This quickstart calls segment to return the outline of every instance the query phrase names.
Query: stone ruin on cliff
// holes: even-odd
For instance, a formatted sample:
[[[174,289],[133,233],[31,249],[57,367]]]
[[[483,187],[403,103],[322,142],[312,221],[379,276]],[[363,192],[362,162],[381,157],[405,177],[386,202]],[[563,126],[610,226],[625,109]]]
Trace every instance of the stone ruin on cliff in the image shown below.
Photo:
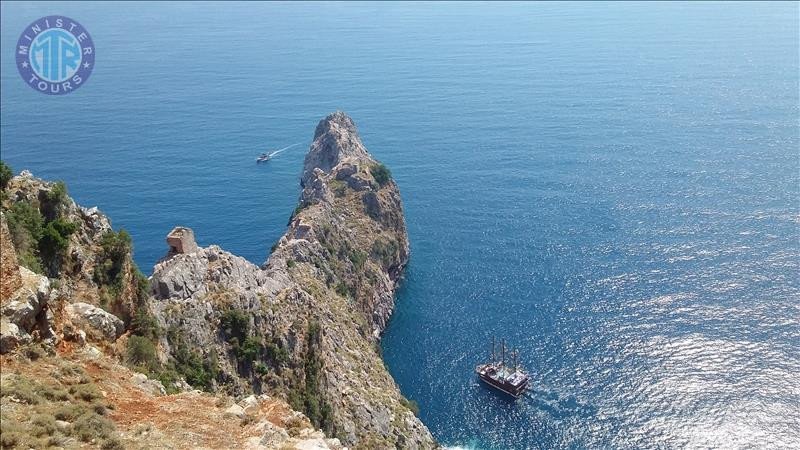
[[[192,253],[198,249],[192,229],[185,227],[177,226],[167,235],[166,240],[169,247],[169,255]]]

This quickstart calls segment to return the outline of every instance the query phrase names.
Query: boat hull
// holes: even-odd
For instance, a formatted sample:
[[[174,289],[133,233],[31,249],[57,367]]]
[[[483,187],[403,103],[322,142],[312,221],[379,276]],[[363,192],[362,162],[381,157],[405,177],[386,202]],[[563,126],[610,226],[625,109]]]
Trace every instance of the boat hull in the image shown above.
[[[476,372],[480,380],[491,387],[500,391],[516,399],[522,396],[528,388],[529,380],[526,375],[520,382],[514,383],[507,381],[501,377],[499,377],[496,370],[492,367],[488,365],[483,366],[479,366],[476,368]]]

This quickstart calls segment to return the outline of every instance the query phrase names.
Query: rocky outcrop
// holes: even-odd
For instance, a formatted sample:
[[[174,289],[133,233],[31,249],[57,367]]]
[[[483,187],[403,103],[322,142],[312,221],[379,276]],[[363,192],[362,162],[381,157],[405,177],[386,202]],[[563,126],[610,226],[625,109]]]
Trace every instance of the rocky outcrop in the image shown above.
[[[408,243],[398,187],[391,179],[376,180],[373,171],[378,165],[362,144],[352,120],[339,111],[320,121],[302,171],[300,205],[266,263],[260,268],[213,245],[191,254],[171,256],[155,267],[151,282],[155,313],[168,335],[161,346],[169,352],[187,345],[205,358],[219,358],[218,388],[232,389],[236,392],[267,392],[283,396],[332,436],[356,448],[429,448],[437,446],[427,429],[411,411],[384,366],[377,351],[378,340],[394,308],[394,291],[408,259]],[[236,325],[246,333],[231,329],[231,322],[239,316],[245,319]],[[242,340],[250,347],[244,352]]]
[[[66,305],[66,312],[72,324],[92,333],[97,340],[104,340],[109,342],[113,342],[124,332],[125,328],[123,321],[117,317],[100,308],[93,305],[81,302],[76,302]]]
[[[84,302],[104,307],[127,322],[134,316],[137,305],[141,302],[137,288],[136,268],[132,261],[130,248],[118,250],[117,261],[111,261],[112,257],[104,250],[103,241],[112,230],[110,219],[95,207],[90,208],[82,207],[66,194],[66,189],[63,183],[45,181],[34,176],[28,171],[22,171],[19,175],[12,178],[5,189],[6,199],[3,205],[8,212],[15,205],[29,205],[37,211],[45,222],[58,218],[75,226],[75,231],[68,236],[68,246],[64,254],[41,261],[45,275],[59,279],[61,294],[66,298],[79,298]],[[97,273],[105,271],[112,266],[116,279],[110,280]]]
[[[109,219],[96,208],[83,208],[67,195],[64,184],[44,181],[35,177],[26,170],[19,175],[11,178],[3,193],[2,236],[2,262],[3,280],[0,337],[3,343],[0,352],[5,353],[20,345],[33,341],[47,340],[54,345],[64,338],[84,341],[86,337],[103,345],[110,344],[125,331],[125,323],[105,308],[131,318],[135,304],[141,300],[129,248],[116,246],[112,257],[104,248],[104,238],[113,232]],[[67,223],[73,228],[66,239],[64,250],[44,252],[37,241],[50,223]],[[21,242],[21,250],[27,252],[27,258],[18,258],[14,240]],[[98,271],[104,272],[115,271],[116,278],[112,280],[97,276]],[[9,230],[12,220],[15,226],[13,230]],[[32,269],[45,274],[34,273]]]
[[[344,159],[367,160],[371,159],[358,134],[354,123],[351,118],[342,112],[335,112],[321,121],[316,128],[312,145],[304,160],[304,166],[300,185],[306,187],[316,168],[323,173],[328,173]]]
[[[48,302],[52,296],[49,278],[34,273],[24,267],[18,267],[22,286],[12,294],[10,298],[4,301],[0,310],[0,339],[2,343],[0,352],[4,353],[14,349],[19,345],[31,342],[34,337],[40,339],[51,339],[54,335],[52,328],[52,314],[47,308]]]
[[[0,213],[0,283],[0,353],[6,353],[20,346],[32,342],[34,333],[38,338],[53,336],[48,320],[51,316],[45,308],[51,295],[50,282],[48,278],[34,273],[18,264],[16,253],[4,214]]]

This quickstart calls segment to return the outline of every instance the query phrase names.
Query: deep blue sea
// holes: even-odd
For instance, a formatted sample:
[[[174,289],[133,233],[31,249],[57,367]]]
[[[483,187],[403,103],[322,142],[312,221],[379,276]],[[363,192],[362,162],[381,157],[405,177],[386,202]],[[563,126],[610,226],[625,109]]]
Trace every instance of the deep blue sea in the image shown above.
[[[17,170],[25,168],[44,178],[65,180],[78,203],[98,207],[134,236],[137,262],[147,274],[166,250],[165,235],[175,224],[193,227],[201,245],[217,244],[260,264],[283,231],[299,194],[298,175],[317,120],[339,108],[353,116],[370,151],[390,166],[403,194],[413,254],[383,346],[386,363],[405,394],[419,403],[423,420],[442,444],[482,449],[575,448],[800,448],[800,48],[798,3],[358,4],[184,4],[31,4],[2,2],[2,158]],[[57,13],[76,19],[89,30],[97,48],[96,68],[85,86],[67,96],[43,96],[25,85],[14,66],[14,45],[24,27],[39,17]],[[471,370],[488,355],[491,335],[509,340],[534,378],[534,392],[515,403],[479,385]],[[258,152],[301,142],[265,166],[253,163]]]

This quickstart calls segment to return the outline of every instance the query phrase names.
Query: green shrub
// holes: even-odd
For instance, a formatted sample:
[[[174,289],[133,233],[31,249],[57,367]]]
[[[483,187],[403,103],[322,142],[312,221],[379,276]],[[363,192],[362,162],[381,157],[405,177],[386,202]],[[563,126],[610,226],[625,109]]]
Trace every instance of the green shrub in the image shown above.
[[[222,313],[220,320],[220,326],[226,340],[229,344],[233,353],[238,361],[245,363],[245,368],[248,368],[253,361],[261,352],[261,345],[258,339],[249,336],[249,317],[244,311],[236,309],[229,309]]]
[[[101,398],[102,398],[102,395],[96,387],[92,384],[81,384],[77,385],[74,385],[69,388],[69,393],[73,395],[74,399],[78,400],[78,399],[82,400],[86,402],[92,402]]]
[[[64,390],[60,388],[41,385],[37,390],[40,395],[49,401],[66,401],[70,399],[69,394]]]
[[[28,359],[31,361],[35,361],[45,356],[46,353],[41,344],[36,343],[32,343],[27,345],[21,349],[21,353]]]
[[[270,342],[265,345],[264,351],[268,359],[275,362],[275,364],[279,366],[287,364],[289,362],[290,356],[287,350],[280,345],[273,342]]]
[[[100,285],[114,286],[120,288],[122,284],[122,271],[127,260],[132,251],[132,241],[130,236],[123,228],[117,232],[109,231],[103,235],[100,242],[101,250],[94,272],[94,280]]]
[[[14,420],[3,415],[0,419],[0,448],[12,448],[16,447],[23,448],[30,448],[30,446],[26,445],[27,434],[20,424]]]
[[[209,391],[213,388],[213,383],[219,375],[218,362],[218,357],[215,351],[210,351],[207,357],[203,358],[201,354],[195,350],[190,349],[185,340],[184,336],[176,329],[172,329],[168,334],[168,341],[172,347],[174,360],[174,374],[171,370],[167,370],[162,381],[167,387],[177,380],[177,375],[183,376],[188,384],[192,385],[193,387]]]
[[[259,361],[255,363],[254,368],[256,373],[261,376],[266,376],[269,372],[269,368],[263,363]]]
[[[287,268],[291,268],[295,267],[296,264],[294,260],[290,259],[288,259],[286,263],[287,267]]]
[[[56,419],[69,422],[73,422],[79,417],[88,412],[87,408],[85,406],[76,404],[67,404],[59,407],[56,411],[54,415]]]
[[[306,337],[308,345],[304,363],[305,379],[305,383],[302,395],[304,411],[306,415],[311,421],[314,426],[321,429],[329,434],[332,429],[331,415],[332,411],[330,406],[326,401],[321,391],[320,380],[322,372],[322,361],[319,350],[321,343],[321,328],[318,322],[313,321],[309,323]]]
[[[237,356],[239,360],[245,362],[250,363],[256,359],[261,352],[261,343],[259,339],[251,336],[248,336],[244,341],[238,352]]]
[[[174,394],[179,392],[179,389],[174,385],[180,378],[180,376],[175,369],[171,368],[166,368],[161,370],[156,373],[151,373],[151,377],[158,380],[164,387],[167,394]]]
[[[37,414],[32,418],[31,422],[32,428],[31,432],[33,436],[38,437],[48,436],[53,435],[56,431],[55,418],[52,416],[44,414]]]
[[[23,403],[30,404],[38,404],[42,402],[42,399],[36,388],[36,384],[34,381],[24,377],[19,376],[4,378],[0,387],[0,394],[3,397],[12,397]]]
[[[346,193],[347,185],[343,180],[335,180],[330,181],[329,185],[334,193],[335,197],[343,197]]]
[[[384,164],[378,163],[370,166],[370,172],[375,180],[381,187],[387,184],[391,180],[392,176],[390,171]]]
[[[341,281],[335,286],[335,292],[339,295],[345,298],[348,298],[352,296],[352,291],[350,287],[345,283]]]
[[[14,241],[15,247],[19,247],[23,244],[27,244],[30,242],[24,242],[21,238],[25,236],[37,244],[42,234],[44,220],[39,210],[30,203],[24,201],[20,201],[13,204],[6,217],[11,234]]]
[[[243,342],[249,331],[249,318],[244,311],[233,309],[229,309],[222,313],[220,320],[220,325],[223,332],[229,339],[236,338],[239,342]]]
[[[40,259],[33,253],[29,252],[23,252],[25,253],[18,254],[17,258],[19,265],[25,267],[35,273],[40,274],[44,274],[44,268],[42,267]]]
[[[4,162],[0,160],[0,189],[5,189],[13,175],[13,172],[10,166],[9,166]]]
[[[91,412],[87,412],[76,419],[73,423],[71,433],[84,442],[90,442],[96,439],[108,439],[112,437],[115,431],[114,424],[107,419]]]
[[[101,288],[101,305],[105,306],[112,305],[123,290],[127,281],[125,268],[128,267],[132,273],[135,290],[134,298],[137,312],[145,307],[149,286],[147,278],[141,272],[132,260],[133,250],[131,237],[123,228],[117,232],[109,231],[102,236],[100,244],[101,248],[97,255],[93,276],[94,280]],[[124,310],[122,311],[112,311],[126,321],[135,320],[136,316],[130,318],[130,311]],[[152,334],[156,329],[151,327],[139,333],[153,339],[157,337]]]
[[[180,373],[182,373],[190,385],[209,391],[213,388],[213,383],[217,378],[219,374],[218,363],[218,358],[216,353],[210,353],[205,361],[197,352],[192,352],[190,359],[181,362],[179,366]]]
[[[367,255],[365,252],[358,250],[351,250],[349,257],[350,260],[353,264],[357,272],[362,270],[367,259]]]
[[[67,197],[67,188],[63,181],[56,181],[49,191],[45,191],[43,198],[40,196],[41,204],[40,209],[46,221],[51,221],[56,219],[60,216],[62,208],[65,204]]]
[[[101,446],[101,450],[125,450],[125,446],[119,438],[115,437],[110,437],[102,442]]]
[[[157,319],[151,314],[149,312],[144,305],[138,309],[131,323],[131,327],[133,334],[144,337],[152,341],[157,341],[161,336],[161,330]]]
[[[38,244],[40,256],[42,260],[54,268],[53,275],[57,275],[66,251],[69,245],[69,236],[77,230],[77,225],[62,218],[57,218],[47,223]]]
[[[53,184],[53,186],[48,193],[46,191],[45,196],[46,200],[54,204],[59,204],[63,203],[66,199],[67,195],[67,189],[65,183],[62,181],[58,181]]]
[[[21,201],[13,204],[9,210],[5,212],[7,222],[14,246],[18,256],[19,263],[24,266],[37,273],[43,273],[41,261],[39,257],[39,243],[44,231],[44,219],[38,209],[28,202]]]
[[[132,335],[128,338],[127,347],[127,359],[129,363],[142,368],[148,371],[157,371],[160,367],[156,354],[154,343],[145,337],[136,335]]]

